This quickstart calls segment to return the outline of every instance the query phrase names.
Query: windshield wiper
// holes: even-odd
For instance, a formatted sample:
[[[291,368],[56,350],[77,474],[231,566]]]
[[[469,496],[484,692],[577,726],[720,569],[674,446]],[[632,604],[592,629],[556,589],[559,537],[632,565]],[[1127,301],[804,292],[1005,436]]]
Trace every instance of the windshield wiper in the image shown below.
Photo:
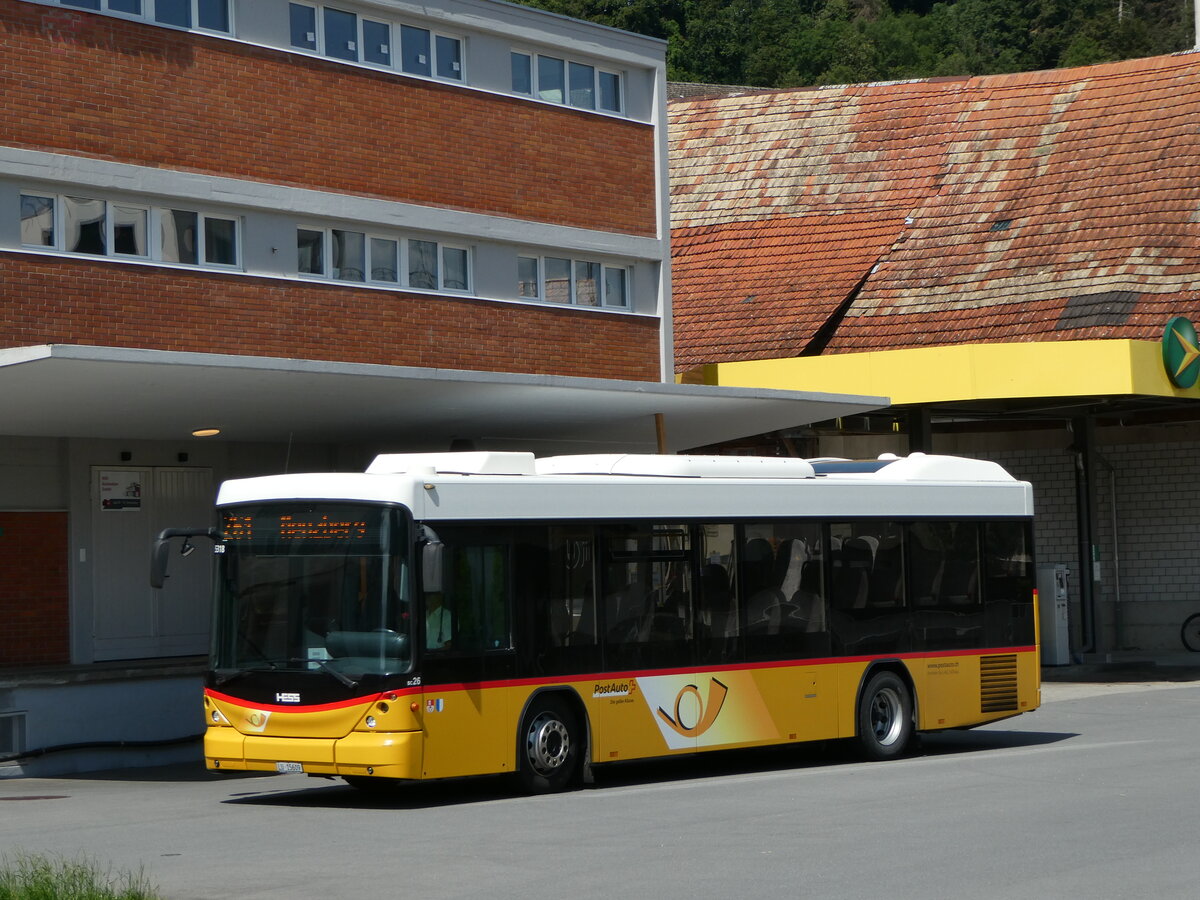
[[[223,685],[233,680],[255,672],[262,672],[274,670],[278,670],[279,666],[269,660],[265,660],[267,666],[256,666],[232,670],[223,673],[219,672],[214,672],[216,685]]]
[[[288,660],[288,665],[296,663],[314,664],[320,667],[322,671],[326,672],[332,676],[342,684],[348,688],[353,688],[357,686],[359,682],[350,678],[340,671],[331,666],[323,660],[314,658],[310,659],[297,657]]]

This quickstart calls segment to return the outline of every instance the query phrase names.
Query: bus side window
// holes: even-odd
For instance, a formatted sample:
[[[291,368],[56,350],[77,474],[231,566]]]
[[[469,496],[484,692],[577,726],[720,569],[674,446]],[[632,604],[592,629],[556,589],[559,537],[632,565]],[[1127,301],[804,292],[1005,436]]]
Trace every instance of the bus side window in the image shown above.
[[[481,651],[512,648],[509,614],[509,547],[507,543],[492,544],[457,542],[451,528],[441,533],[446,550],[443,591],[425,594],[425,646],[427,650]]]
[[[691,588],[692,566],[690,529],[683,525],[654,524],[647,525],[610,526],[605,529],[604,551],[605,555],[604,580],[606,664],[619,666],[680,665],[690,662],[693,621]]]
[[[584,525],[563,524],[527,529],[517,547],[518,559],[515,596],[523,612],[523,634],[528,635],[524,659],[534,674],[562,675],[596,670],[599,665],[592,527]]]
[[[830,541],[832,560],[832,602],[834,650],[841,654],[905,652],[910,646],[905,580],[904,529],[899,523],[879,520],[860,520],[830,524]]]
[[[1030,528],[1024,521],[988,522],[983,529],[984,565],[985,644],[989,646],[1016,646],[1034,644],[1033,590],[1034,583]]]
[[[824,528],[816,522],[766,522],[746,525],[742,570],[742,595],[745,599],[747,652],[751,659],[779,659],[828,654],[825,578]]]

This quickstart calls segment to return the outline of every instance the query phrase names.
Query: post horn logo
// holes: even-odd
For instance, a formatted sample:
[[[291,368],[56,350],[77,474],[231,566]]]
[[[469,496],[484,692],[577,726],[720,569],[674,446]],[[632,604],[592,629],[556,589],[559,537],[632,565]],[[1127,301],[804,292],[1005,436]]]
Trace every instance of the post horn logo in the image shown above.
[[[702,699],[698,687],[693,684],[685,685],[676,696],[674,707],[674,716],[670,715],[661,706],[657,710],[658,716],[674,731],[684,737],[693,738],[704,734],[715,722],[721,710],[729,688],[715,678],[710,678],[709,692],[707,702]],[[695,712],[685,708],[685,697],[694,698]]]
[[[1200,374],[1200,344],[1194,324],[1186,317],[1173,317],[1166,324],[1162,344],[1162,353],[1164,368],[1172,384],[1181,388],[1190,388],[1195,385]]]

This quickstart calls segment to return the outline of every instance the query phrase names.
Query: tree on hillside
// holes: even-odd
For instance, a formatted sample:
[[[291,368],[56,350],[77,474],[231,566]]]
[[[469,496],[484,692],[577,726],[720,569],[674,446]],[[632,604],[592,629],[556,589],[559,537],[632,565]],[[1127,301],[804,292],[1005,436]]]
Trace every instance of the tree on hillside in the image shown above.
[[[671,80],[780,87],[956,75],[993,74],[1080,65],[1173,52],[1192,47],[1192,0],[664,0],[528,0],[529,5],[668,40],[668,76]]]

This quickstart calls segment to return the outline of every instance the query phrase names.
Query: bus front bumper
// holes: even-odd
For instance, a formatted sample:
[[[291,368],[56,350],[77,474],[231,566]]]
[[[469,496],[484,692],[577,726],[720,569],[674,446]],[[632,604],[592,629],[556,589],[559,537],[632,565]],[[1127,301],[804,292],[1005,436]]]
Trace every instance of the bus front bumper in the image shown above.
[[[209,727],[205,736],[204,749],[207,768],[216,771],[300,772],[317,775],[366,775],[403,779],[419,779],[422,774],[422,732],[353,732],[340,739],[277,737],[240,734],[234,727]]]

